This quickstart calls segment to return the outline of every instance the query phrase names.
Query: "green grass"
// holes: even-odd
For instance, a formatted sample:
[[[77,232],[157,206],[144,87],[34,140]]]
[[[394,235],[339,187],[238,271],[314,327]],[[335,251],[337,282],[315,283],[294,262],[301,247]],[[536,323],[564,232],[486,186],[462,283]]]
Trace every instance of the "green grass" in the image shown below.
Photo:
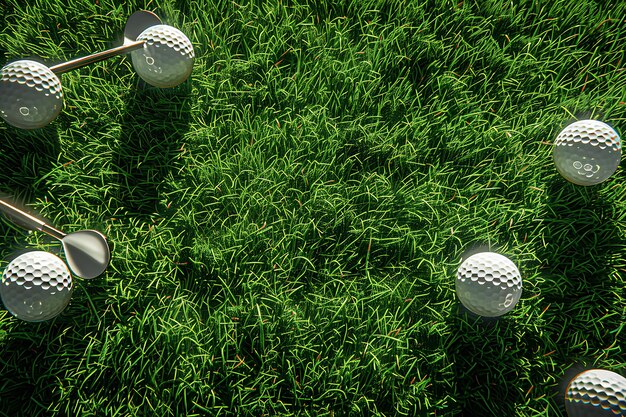
[[[168,91],[140,82],[128,57],[120,57],[62,75],[66,108],[50,126],[28,133],[0,123],[0,192],[12,194],[66,232],[93,227],[106,233],[114,251],[107,275],[91,281],[77,280],[72,303],[59,318],[39,324],[21,322],[0,309],[0,415],[120,416],[124,415],[351,416],[563,416],[559,390],[567,373],[590,365],[626,373],[626,176],[622,167],[604,184],[585,189],[565,182],[551,162],[551,144],[561,128],[576,118],[600,118],[626,133],[626,3],[582,0],[544,2],[524,1],[300,1],[243,2],[221,1],[9,1],[0,2],[0,64],[34,55],[51,64],[118,45],[126,18],[136,9],[149,8],[191,37],[197,57],[190,82]],[[523,272],[524,292],[520,305],[497,322],[485,322],[463,315],[454,292],[454,276],[463,254],[486,248],[509,256]],[[28,247],[60,252],[57,244],[39,233],[29,234],[2,221],[1,268],[13,253]]]

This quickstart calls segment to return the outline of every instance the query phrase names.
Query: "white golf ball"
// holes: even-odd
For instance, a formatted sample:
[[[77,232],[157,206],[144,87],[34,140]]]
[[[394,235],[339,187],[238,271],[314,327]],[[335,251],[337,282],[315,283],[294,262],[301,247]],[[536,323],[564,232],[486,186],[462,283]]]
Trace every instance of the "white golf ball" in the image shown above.
[[[151,85],[163,88],[173,87],[185,81],[191,75],[194,59],[194,51],[191,42],[179,29],[166,25],[156,25],[148,28],[141,33],[136,40],[145,40],[143,48],[131,52],[132,59],[134,68],[141,78]]]
[[[32,251],[19,256],[9,263],[3,274],[0,286],[0,296],[5,307],[18,318],[27,321],[36,322],[50,319],[61,313],[69,303],[73,289],[72,277],[65,263],[59,258],[51,253],[40,251]]]
[[[489,252],[483,252],[472,255],[461,264],[457,271],[456,288],[457,295],[462,304],[469,310],[475,314],[487,317],[494,317],[502,315],[513,309],[521,297],[522,289],[522,280],[518,269],[512,261],[500,254]]]
[[[566,410],[569,417],[609,417],[626,416],[626,378],[614,372],[598,369],[593,369],[582,372],[570,381],[565,396],[565,400]]]
[[[562,130],[556,139],[553,150],[553,157],[558,172],[566,179],[574,184],[586,186],[598,184],[606,180],[615,172],[621,161],[621,139],[615,130],[605,123],[595,120],[582,120],[570,124]]]
[[[11,125],[25,129],[34,129],[44,127],[57,117],[63,106],[63,98],[61,81],[46,65],[30,60],[19,60],[6,65],[0,71],[0,116]]]

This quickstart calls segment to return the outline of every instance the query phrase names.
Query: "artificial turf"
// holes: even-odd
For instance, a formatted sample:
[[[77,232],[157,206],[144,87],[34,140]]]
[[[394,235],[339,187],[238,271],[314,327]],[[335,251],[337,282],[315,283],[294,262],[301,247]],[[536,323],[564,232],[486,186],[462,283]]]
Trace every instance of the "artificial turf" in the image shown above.
[[[140,81],[129,58],[119,57],[62,75],[65,108],[49,127],[28,132],[0,122],[0,192],[10,194],[66,232],[92,227],[106,233],[114,254],[106,275],[90,281],[76,279],[72,303],[57,319],[37,324],[22,322],[0,309],[0,415],[121,416],[125,415],[350,416],[562,416],[562,382],[577,369],[599,367],[626,374],[626,179],[622,167],[603,184],[587,188],[569,184],[557,173],[551,159],[552,144],[560,129],[575,119],[598,118],[626,132],[626,3],[622,1],[298,1],[243,2],[223,1],[3,0],[0,4],[0,64],[31,56],[52,64],[119,45],[127,16],[139,9],[149,9],[190,37],[197,56],[190,81],[166,91]],[[500,320],[486,321],[464,314],[454,293],[455,272],[464,254],[490,249],[512,258],[524,279],[521,303]],[[27,233],[4,221],[0,223],[2,269],[15,252],[28,248],[60,252],[59,245],[40,233]]]

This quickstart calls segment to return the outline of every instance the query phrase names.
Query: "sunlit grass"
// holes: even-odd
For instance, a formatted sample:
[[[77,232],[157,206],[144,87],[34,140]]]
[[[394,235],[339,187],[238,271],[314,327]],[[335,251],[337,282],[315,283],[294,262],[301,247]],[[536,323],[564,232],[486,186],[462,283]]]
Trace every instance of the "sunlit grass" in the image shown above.
[[[270,3],[180,1],[130,2],[51,1],[30,5],[13,0],[0,4],[0,64],[34,55],[51,64],[119,45],[125,20],[136,9],[148,8],[190,36],[197,59],[189,83],[164,91],[140,82],[128,58],[119,57],[63,75],[65,110],[49,127],[28,133],[0,123],[0,192],[13,194],[65,231],[96,227],[108,236],[114,253],[107,275],[92,281],[78,281],[71,305],[55,320],[39,324],[23,323],[0,310],[0,415],[298,415],[563,416],[557,392],[563,376],[574,365],[602,367],[623,373],[626,312],[626,196],[622,168],[604,184],[586,189],[569,184],[558,175],[551,161],[551,143],[564,125],[577,118],[599,118],[623,133],[626,120],[625,6],[624,2],[557,1],[539,7],[533,2],[411,2],[400,6],[382,1]],[[497,322],[483,322],[460,313],[453,280],[462,255],[480,247],[510,256],[523,272],[524,290],[520,305]],[[28,234],[2,222],[2,259],[26,247],[58,251],[58,246],[40,234]]]

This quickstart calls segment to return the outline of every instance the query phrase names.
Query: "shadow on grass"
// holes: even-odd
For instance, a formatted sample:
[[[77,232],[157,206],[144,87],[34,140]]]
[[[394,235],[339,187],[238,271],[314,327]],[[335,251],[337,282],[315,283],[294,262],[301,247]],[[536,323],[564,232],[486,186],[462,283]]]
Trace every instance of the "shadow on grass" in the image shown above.
[[[524,366],[524,358],[531,356],[543,344],[539,334],[521,328],[513,321],[505,317],[499,318],[480,318],[469,313],[460,305],[458,314],[451,316],[449,325],[452,330],[452,339],[446,343],[447,354],[454,366],[456,396],[461,412],[460,416],[503,416],[516,414],[516,405],[523,401],[523,386],[519,376],[529,373]]]
[[[55,356],[61,354],[62,347],[61,336],[71,328],[70,321],[66,313],[62,313],[60,317],[41,323],[29,323],[18,320],[0,329],[0,337],[3,330],[7,330],[6,335],[0,338],[0,351],[9,353],[3,357],[0,368],[0,379],[7,383],[0,385],[0,415],[37,415],[44,414],[46,407],[55,401],[55,385],[59,382],[55,374],[55,369],[59,364]],[[15,401],[15,398],[29,398],[28,402]]]
[[[188,249],[183,256],[186,261],[180,268],[181,272],[179,280],[180,286],[192,294],[196,294],[201,297],[208,307],[207,314],[211,311],[221,308],[220,307],[226,299],[236,299],[245,293],[244,283],[247,277],[240,275],[227,273],[222,275],[218,270],[219,266],[209,258],[202,256],[198,257],[195,262],[191,261],[192,256],[195,260],[195,255],[191,255]]]
[[[622,326],[623,317],[620,296],[622,285],[619,271],[623,264],[626,239],[616,220],[618,214],[611,201],[614,197],[602,191],[603,186],[583,187],[570,184],[560,177],[547,184],[548,200],[541,218],[544,245],[537,248],[536,254],[542,261],[540,266],[545,283],[541,287],[541,296],[549,312],[550,325],[544,331],[546,340],[552,345],[547,349],[556,351],[554,357],[566,371],[561,377],[561,385],[554,388],[557,407],[564,409],[563,397],[565,386],[572,376],[586,366],[602,361],[620,360],[622,345],[618,342],[616,330]]]
[[[165,180],[172,171],[181,166],[177,161],[183,145],[183,137],[187,131],[190,119],[190,103],[189,94],[192,86],[187,82],[173,89],[159,89],[147,86],[142,81],[128,103],[127,114],[122,124],[122,130],[112,162],[120,174],[119,200],[124,203],[127,214],[143,217],[159,212]]]
[[[559,178],[547,184],[548,198],[545,211],[542,215],[543,236],[545,244],[537,249],[537,257],[542,260],[541,270],[546,282],[541,289],[544,302],[556,307],[551,328],[557,337],[556,344],[565,347],[575,354],[585,355],[587,349],[604,349],[614,342],[613,330],[620,327],[621,323],[619,314],[610,314],[617,306],[621,286],[617,273],[622,263],[626,240],[614,219],[615,215],[611,202],[600,194],[601,186],[587,188],[575,186]],[[582,347],[580,341],[581,335],[588,347]]]
[[[34,130],[25,130],[12,127],[0,121],[4,125],[0,127],[0,165],[2,169],[0,173],[0,193],[5,193],[13,197],[17,201],[29,202],[35,193],[39,179],[47,173],[58,158],[60,151],[60,144],[57,131],[54,123],[43,128]]]
[[[179,158],[190,119],[190,101],[189,94],[191,87],[189,81],[173,89],[159,89],[151,87],[140,81],[135,91],[128,95],[126,113],[121,125],[121,132],[118,139],[111,143],[111,169],[115,175],[109,176],[118,184],[111,184],[112,194],[121,218],[125,222],[151,225],[159,219],[169,219],[171,215],[166,194],[170,189],[172,180],[176,175],[171,173],[182,168]],[[82,281],[82,285],[90,300],[92,311],[102,312],[107,310],[107,292],[112,290],[113,284],[105,282],[100,278],[92,281]],[[150,269],[157,260],[158,255],[156,251],[145,248],[145,261]],[[114,237],[110,242],[113,262],[108,269],[113,270],[117,258],[116,251],[117,243]],[[134,250],[144,250],[137,246]],[[85,309],[75,309],[86,313]]]

